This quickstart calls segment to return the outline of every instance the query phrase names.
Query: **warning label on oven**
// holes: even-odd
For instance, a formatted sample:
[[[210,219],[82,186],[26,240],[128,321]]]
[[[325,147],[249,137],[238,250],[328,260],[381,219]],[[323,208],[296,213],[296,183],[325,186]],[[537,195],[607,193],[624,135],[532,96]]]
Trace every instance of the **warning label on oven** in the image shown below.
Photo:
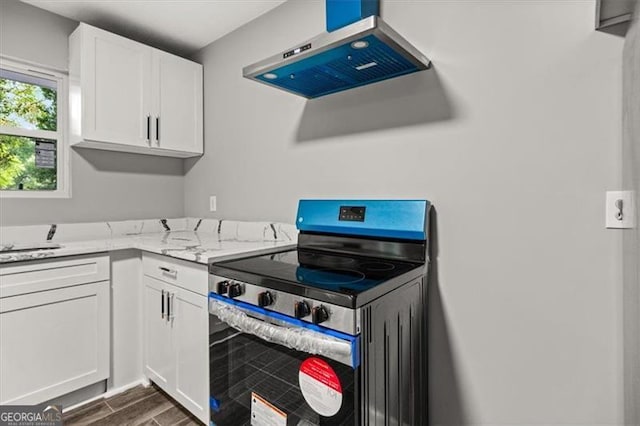
[[[251,397],[251,426],[286,426],[287,422],[287,415],[256,393],[252,392]]]
[[[314,356],[305,360],[301,365],[299,372],[299,383],[301,391],[306,401],[312,409],[322,416],[329,417],[335,415],[340,409],[343,397],[341,384],[339,378],[331,366],[323,360]]]

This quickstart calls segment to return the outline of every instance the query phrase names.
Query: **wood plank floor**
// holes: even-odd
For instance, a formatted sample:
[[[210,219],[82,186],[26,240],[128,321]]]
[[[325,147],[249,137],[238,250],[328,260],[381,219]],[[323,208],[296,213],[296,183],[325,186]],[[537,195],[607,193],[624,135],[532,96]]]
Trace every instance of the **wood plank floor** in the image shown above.
[[[116,425],[122,425],[167,426],[171,425],[182,426],[191,426],[202,425],[199,421],[184,409],[180,405],[154,385],[147,387],[139,386],[122,393],[106,399],[100,399],[77,408],[64,414],[64,424],[76,426],[83,425],[109,426]]]

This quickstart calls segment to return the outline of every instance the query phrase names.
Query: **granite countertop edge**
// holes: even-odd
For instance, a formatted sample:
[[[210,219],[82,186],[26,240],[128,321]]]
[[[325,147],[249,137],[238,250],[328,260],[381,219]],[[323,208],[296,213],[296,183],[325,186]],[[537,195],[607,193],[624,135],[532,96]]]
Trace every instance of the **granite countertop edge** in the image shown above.
[[[0,253],[0,264],[6,264],[79,255],[116,251],[130,249],[135,249],[167,256],[178,259],[199,263],[205,265],[215,261],[221,261],[245,255],[257,255],[290,249],[296,246],[296,240],[254,240],[220,239],[218,234],[193,231],[174,231],[83,241],[60,242],[61,248],[7,253]]]

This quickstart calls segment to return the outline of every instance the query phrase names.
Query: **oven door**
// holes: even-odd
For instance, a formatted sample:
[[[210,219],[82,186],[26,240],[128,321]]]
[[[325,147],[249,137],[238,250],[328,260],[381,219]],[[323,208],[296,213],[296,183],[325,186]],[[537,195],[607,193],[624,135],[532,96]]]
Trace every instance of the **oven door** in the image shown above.
[[[209,299],[210,325],[210,400],[212,424],[221,426],[232,425],[278,426],[291,425],[356,425],[358,420],[359,337],[337,332],[242,302],[236,301],[211,292]]]

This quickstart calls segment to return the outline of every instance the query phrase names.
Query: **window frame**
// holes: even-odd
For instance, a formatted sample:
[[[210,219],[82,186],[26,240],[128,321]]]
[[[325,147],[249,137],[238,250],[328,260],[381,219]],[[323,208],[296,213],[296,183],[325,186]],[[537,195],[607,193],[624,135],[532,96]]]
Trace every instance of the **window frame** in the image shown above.
[[[0,190],[0,198],[71,198],[70,161],[69,162],[70,152],[67,139],[68,95],[68,75],[63,72],[40,65],[0,55],[0,68],[36,77],[55,81],[57,86],[56,108],[57,116],[57,131],[52,131],[36,129],[32,130],[0,125],[0,134],[55,140],[56,144],[57,189],[45,191],[41,190]]]

